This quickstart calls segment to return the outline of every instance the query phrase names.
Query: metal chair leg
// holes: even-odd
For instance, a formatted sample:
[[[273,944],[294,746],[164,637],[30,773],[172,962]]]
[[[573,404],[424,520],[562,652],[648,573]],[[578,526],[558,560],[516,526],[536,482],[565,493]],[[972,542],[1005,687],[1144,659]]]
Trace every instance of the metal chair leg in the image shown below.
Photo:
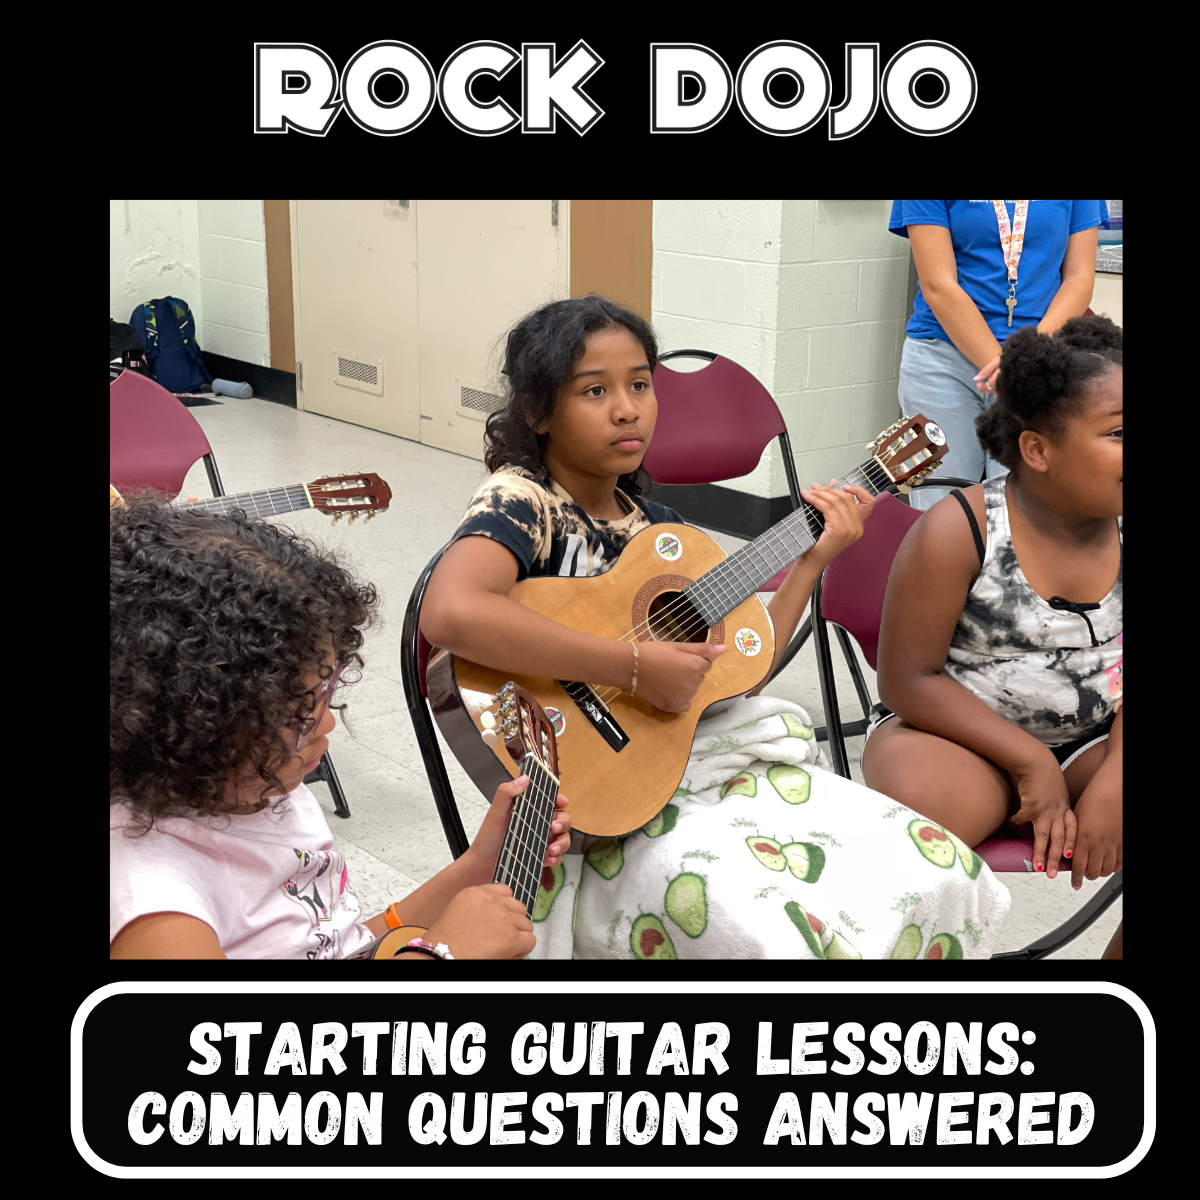
[[[812,624],[811,617],[806,617],[788,645],[769,679],[774,680],[791,662],[812,634]]]
[[[845,629],[837,625],[833,625],[852,677],[865,720],[869,720],[872,704],[863,674],[851,641],[849,636]]]
[[[826,715],[829,751],[835,771],[844,778],[851,778],[847,758],[843,731],[840,717],[826,622],[820,616],[821,579],[819,577],[812,597],[813,631],[822,700]]]
[[[318,763],[317,767],[306,776],[304,780],[306,784],[313,782],[325,782],[329,787],[334,803],[336,815],[341,818],[348,818],[351,814],[339,777],[327,752]]]
[[[1073,940],[1093,924],[1119,897],[1123,890],[1123,870],[1112,875],[1087,903],[1062,925],[1020,950],[993,954],[992,959],[1039,959],[1057,951]]]
[[[427,701],[421,689],[417,655],[417,637],[419,616],[429,578],[443,551],[439,550],[426,566],[415,585],[406,610],[402,630],[401,669],[406,701],[439,817],[452,855],[456,859],[466,852],[469,845],[448,777]]]
[[[224,496],[225,494],[214,455],[211,452],[203,456],[203,459],[211,488],[214,496]]]

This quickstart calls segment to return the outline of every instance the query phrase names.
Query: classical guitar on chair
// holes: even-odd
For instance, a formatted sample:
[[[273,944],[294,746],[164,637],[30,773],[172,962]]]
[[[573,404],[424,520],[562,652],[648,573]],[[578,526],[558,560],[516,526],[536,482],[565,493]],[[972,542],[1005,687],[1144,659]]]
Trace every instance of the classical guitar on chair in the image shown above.
[[[763,680],[774,658],[774,631],[757,589],[814,544],[822,530],[821,513],[806,504],[729,557],[708,535],[688,525],[656,524],[636,534],[608,573],[588,578],[552,577],[521,580],[510,597],[562,625],[610,639],[725,643],[731,649],[713,663],[687,713],[663,713],[639,697],[577,681],[516,676],[516,682],[536,699],[553,720],[560,753],[570,770],[573,828],[600,836],[622,835],[642,826],[663,809],[683,777],[699,717],[714,702],[746,692]],[[469,776],[486,796],[522,769],[503,741],[487,738],[506,675],[439,650],[428,660],[428,696],[441,732]],[[869,445],[872,456],[840,481],[861,485],[875,494],[896,483],[905,488],[934,469],[947,451],[945,435],[938,426],[918,415],[890,427]]]

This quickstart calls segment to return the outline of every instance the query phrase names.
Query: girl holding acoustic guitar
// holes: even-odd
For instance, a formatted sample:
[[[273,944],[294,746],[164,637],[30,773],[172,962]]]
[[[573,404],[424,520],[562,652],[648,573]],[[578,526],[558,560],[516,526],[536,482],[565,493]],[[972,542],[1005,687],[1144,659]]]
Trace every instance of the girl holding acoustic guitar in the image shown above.
[[[337,563],[285,528],[234,512],[211,513],[138,498],[110,512],[110,956],[114,958],[336,958],[359,952],[397,925],[425,925],[421,947],[406,946],[397,959],[521,957],[534,947],[533,923],[508,886],[491,882],[515,797],[529,781],[522,778],[501,786],[469,851],[415,891],[387,912],[365,921],[342,852],[336,848],[323,811],[302,781],[327,749],[342,691],[361,665],[362,632],[377,605],[374,587],[360,585]],[[544,863],[554,868],[569,845],[570,821],[560,794]]]
[[[627,836],[595,840],[576,835],[588,868],[571,856],[539,903],[554,921],[556,892],[575,890],[574,902],[560,905],[576,957],[887,957],[896,945],[899,957],[964,957],[961,935],[993,937],[1008,898],[968,856],[962,862],[977,886],[964,888],[942,909],[951,875],[905,824],[917,815],[839,776],[799,766],[819,762],[812,727],[799,707],[764,697],[714,703],[729,729],[712,739],[697,732],[686,776],[668,805],[654,805],[649,822]],[[656,338],[646,321],[606,298],[592,296],[550,303],[525,317],[509,332],[503,368],[508,403],[488,419],[484,459],[490,471],[430,578],[421,612],[421,629],[431,644],[488,670],[560,681],[578,705],[559,714],[568,737],[619,691],[638,703],[636,745],[654,747],[655,715],[688,713],[714,663],[725,654],[756,655],[762,639],[750,629],[730,629],[723,645],[694,639],[698,625],[680,631],[681,641],[600,637],[533,610],[510,595],[519,580],[603,575],[648,525],[674,526],[652,543],[661,559],[679,559],[679,514],[642,496],[638,472],[656,426]],[[875,502],[871,490],[858,486],[813,486],[801,494],[823,520],[823,530],[794,563],[769,605],[777,659],[787,645],[824,566],[860,537]],[[746,744],[744,774],[702,783],[693,767],[697,753]],[[565,785],[571,786],[573,756],[560,741]],[[769,678],[770,670],[746,657],[753,681]],[[837,929],[807,906],[843,921]],[[445,667],[431,660],[430,681]],[[622,794],[640,783],[623,779]]]

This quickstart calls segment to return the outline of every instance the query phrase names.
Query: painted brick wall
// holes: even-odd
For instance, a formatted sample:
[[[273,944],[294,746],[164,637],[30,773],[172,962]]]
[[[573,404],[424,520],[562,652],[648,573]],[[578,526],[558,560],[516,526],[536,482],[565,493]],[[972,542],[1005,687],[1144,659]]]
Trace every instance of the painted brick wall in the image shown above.
[[[110,318],[127,324],[135,307],[145,301],[169,295],[184,299],[197,317],[197,336],[201,346],[205,344],[201,325],[199,243],[195,200],[110,200]]]
[[[784,201],[655,201],[652,317],[663,350],[694,347],[725,354],[753,372],[774,396],[787,422],[802,485],[840,475],[864,457],[863,445],[898,414],[897,381],[908,285],[908,242],[887,232],[890,200]],[[786,476],[774,444],[752,474],[724,484],[760,497],[786,495]]]
[[[262,200],[200,200],[196,201],[199,233],[200,296],[204,327],[199,343],[204,349],[255,364],[270,366],[267,312],[266,265]]]

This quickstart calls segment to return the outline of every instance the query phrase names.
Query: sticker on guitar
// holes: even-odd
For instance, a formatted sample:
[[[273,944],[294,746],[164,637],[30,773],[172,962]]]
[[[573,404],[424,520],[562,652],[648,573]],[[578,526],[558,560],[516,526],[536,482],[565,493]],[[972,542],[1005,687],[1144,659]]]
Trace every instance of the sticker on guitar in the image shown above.
[[[664,533],[658,536],[655,543],[655,549],[660,557],[669,561],[679,558],[682,552],[682,546],[679,540],[672,535]]]
[[[748,657],[752,657],[758,654],[762,648],[762,638],[751,628],[741,628],[734,634],[734,645],[739,652]]]

